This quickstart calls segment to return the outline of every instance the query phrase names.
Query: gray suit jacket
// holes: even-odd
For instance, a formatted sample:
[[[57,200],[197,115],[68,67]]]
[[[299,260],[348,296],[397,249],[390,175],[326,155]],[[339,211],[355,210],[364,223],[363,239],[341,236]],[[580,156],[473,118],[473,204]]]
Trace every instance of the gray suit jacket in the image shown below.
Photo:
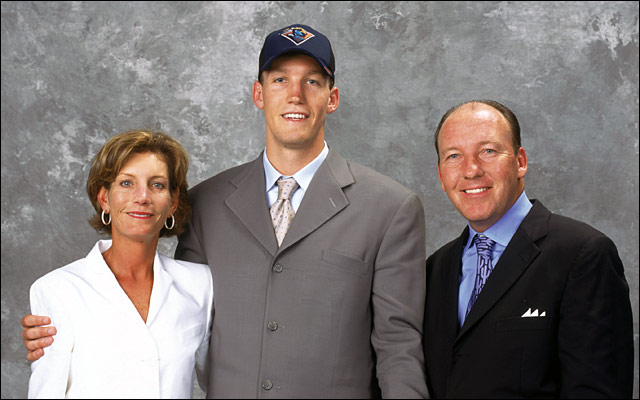
[[[425,248],[424,211],[417,195],[396,182],[368,168],[348,162],[331,150],[313,178],[281,247],[277,245],[268,210],[262,155],[252,162],[227,170],[195,186],[190,193],[193,209],[193,217],[188,230],[180,238],[175,258],[210,264],[214,285],[214,318],[209,354],[210,368],[208,397],[283,398],[294,397],[337,398],[369,398],[378,396],[403,398],[427,396],[421,345],[425,289]]]

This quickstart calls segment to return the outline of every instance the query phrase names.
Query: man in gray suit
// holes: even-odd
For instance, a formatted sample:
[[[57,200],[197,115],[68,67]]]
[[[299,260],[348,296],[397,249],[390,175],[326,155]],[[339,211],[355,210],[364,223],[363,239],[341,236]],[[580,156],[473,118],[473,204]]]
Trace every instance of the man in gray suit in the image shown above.
[[[340,92],[334,85],[335,60],[328,38],[306,25],[292,25],[271,33],[266,39],[259,59],[259,80],[253,84],[253,102],[264,111],[266,123],[266,149],[256,160],[223,172],[195,186],[190,192],[194,214],[188,230],[180,238],[175,258],[210,264],[214,283],[215,310],[210,347],[210,368],[208,397],[349,398],[427,398],[422,349],[422,327],[425,293],[425,240],[423,207],[417,195],[398,183],[363,166],[347,162],[324,142],[325,117],[338,109]],[[44,336],[36,327],[22,332],[28,349],[40,348],[42,342],[25,339]],[[23,326],[36,324],[29,318],[23,318]]]

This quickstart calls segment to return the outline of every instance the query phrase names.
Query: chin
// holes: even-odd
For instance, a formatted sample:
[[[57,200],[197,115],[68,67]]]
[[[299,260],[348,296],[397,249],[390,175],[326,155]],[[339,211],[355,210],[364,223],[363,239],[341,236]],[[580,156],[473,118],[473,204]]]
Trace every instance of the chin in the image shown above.
[[[472,223],[477,224],[483,224],[490,219],[491,215],[489,213],[467,212],[461,212],[461,213],[465,219]]]

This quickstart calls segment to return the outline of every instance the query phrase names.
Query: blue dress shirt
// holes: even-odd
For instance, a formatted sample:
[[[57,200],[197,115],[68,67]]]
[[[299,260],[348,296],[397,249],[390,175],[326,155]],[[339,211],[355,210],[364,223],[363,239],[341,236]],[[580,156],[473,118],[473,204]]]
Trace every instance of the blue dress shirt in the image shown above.
[[[292,176],[295,179],[299,186],[292,195],[290,200],[293,207],[296,212],[310,184],[313,177],[320,166],[326,158],[329,150],[325,140],[323,150],[316,158]],[[270,208],[277,199],[278,191],[277,180],[283,175],[278,172],[269,161],[265,150],[263,153],[263,162],[265,173],[265,182],[267,201]],[[289,176],[284,176],[284,178],[289,178]]]
[[[523,189],[523,192],[514,204],[502,218],[483,233],[481,233],[496,242],[492,251],[492,266],[496,266],[502,254],[521,223],[532,207],[532,206]],[[477,251],[475,245],[471,242],[477,233],[469,224],[469,237],[462,254],[462,268],[460,277],[458,307],[458,316],[459,326],[463,325],[466,315],[467,306],[473,291],[477,265]]]

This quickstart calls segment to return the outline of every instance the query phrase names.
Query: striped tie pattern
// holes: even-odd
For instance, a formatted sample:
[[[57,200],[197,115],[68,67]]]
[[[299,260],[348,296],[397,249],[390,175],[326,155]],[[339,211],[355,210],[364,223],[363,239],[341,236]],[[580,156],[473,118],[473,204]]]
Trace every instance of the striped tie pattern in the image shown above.
[[[295,214],[294,209],[290,201],[290,198],[293,193],[299,186],[293,177],[287,178],[286,179],[281,177],[277,182],[278,188],[278,197],[275,203],[271,206],[270,213],[278,245],[280,246],[290,226]]]
[[[477,234],[473,240],[477,250],[477,272],[473,291],[467,307],[466,315],[468,315],[479,294],[485,285],[488,278],[493,269],[492,262],[492,249],[496,242],[483,235]]]

